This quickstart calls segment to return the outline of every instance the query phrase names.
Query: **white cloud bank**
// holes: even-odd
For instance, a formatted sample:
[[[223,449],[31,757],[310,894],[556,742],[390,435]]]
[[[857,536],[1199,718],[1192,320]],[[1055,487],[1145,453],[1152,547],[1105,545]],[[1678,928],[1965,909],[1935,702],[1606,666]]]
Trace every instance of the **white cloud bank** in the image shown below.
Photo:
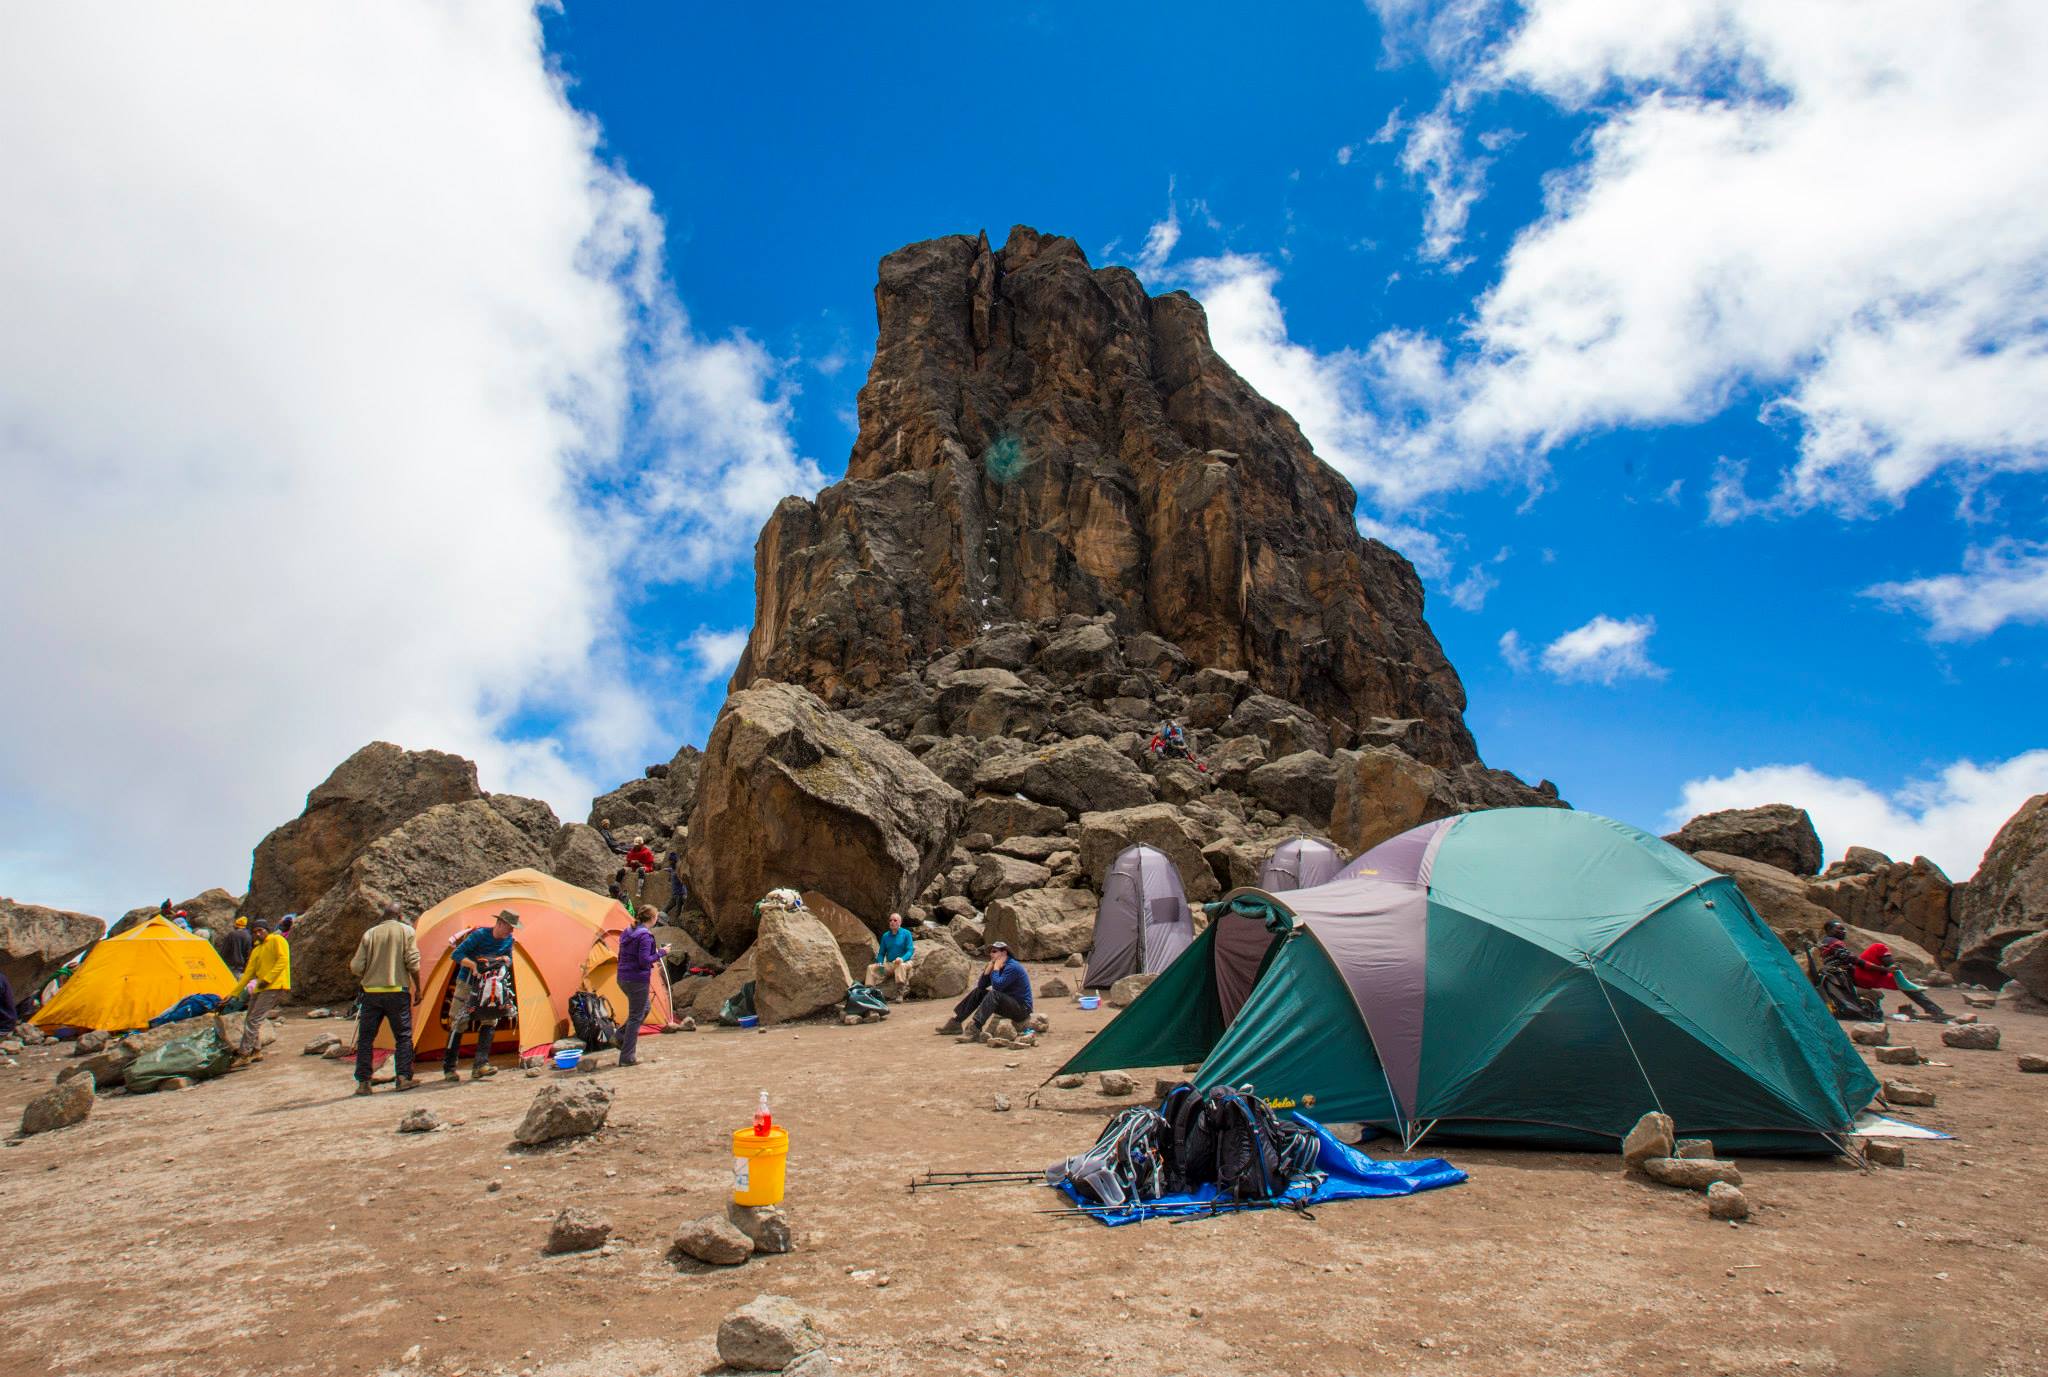
[[[1647,646],[1656,626],[1652,617],[1617,619],[1602,614],[1553,640],[1541,653],[1540,663],[1546,671],[1561,681],[1595,683],[1611,687],[1626,679],[1662,679],[1667,671],[1650,659]]]
[[[20,11],[0,48],[0,148],[0,508],[6,512],[9,576],[1,581],[0,890],[104,913],[168,893],[244,881],[250,845],[348,752],[376,736],[473,755],[489,788],[535,793],[579,813],[592,789],[672,747],[618,637],[620,595],[645,577],[704,573],[745,545],[776,498],[819,481],[790,443],[778,363],[748,340],[698,338],[661,275],[661,225],[647,192],[601,158],[596,129],[570,106],[547,63],[536,18],[519,7],[243,3],[184,9],[78,4]],[[634,398],[652,395],[651,430],[634,424]]]
[[[1966,552],[1963,572],[1876,585],[1864,592],[1894,608],[1914,610],[1926,619],[1931,640],[1956,641],[1980,638],[2008,623],[2048,624],[2048,544],[2004,539]]]
[[[1850,844],[1872,847],[1900,860],[1924,854],[1958,882],[1973,875],[1997,830],[2032,795],[2048,791],[2048,750],[2034,750],[1988,766],[1959,760],[1932,778],[1914,781],[1889,794],[1859,779],[1831,775],[1809,764],[1768,765],[1686,783],[1679,802],[1665,816],[1666,827],[1673,830],[1701,812],[1782,802],[1808,809],[1830,860],[1839,858]]]

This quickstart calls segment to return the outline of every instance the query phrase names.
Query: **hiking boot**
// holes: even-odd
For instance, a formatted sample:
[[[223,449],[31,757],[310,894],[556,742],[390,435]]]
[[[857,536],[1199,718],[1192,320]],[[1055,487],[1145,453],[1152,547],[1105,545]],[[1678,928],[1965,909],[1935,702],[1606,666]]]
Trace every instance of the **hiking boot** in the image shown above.
[[[958,1035],[962,1029],[961,1020],[954,1018],[948,1020],[937,1028],[936,1032],[940,1035],[947,1036]]]
[[[446,1082],[456,1083],[460,1081],[461,1077],[458,1071],[452,1068],[446,1068],[443,1073],[442,1079]]]
[[[959,1034],[955,1039],[957,1043],[977,1043],[983,1040],[984,1035],[982,1025],[971,1022],[964,1026]]]
[[[372,1088],[370,1082],[366,1081],[357,1081],[355,1089],[353,1093],[357,1096],[369,1096],[372,1092]]]
[[[396,1091],[401,1092],[408,1091],[414,1088],[416,1084],[415,1078],[409,1076],[396,1078],[395,1085]]]
[[[496,1068],[488,1063],[482,1063],[473,1067],[470,1080],[475,1081],[498,1075]]]

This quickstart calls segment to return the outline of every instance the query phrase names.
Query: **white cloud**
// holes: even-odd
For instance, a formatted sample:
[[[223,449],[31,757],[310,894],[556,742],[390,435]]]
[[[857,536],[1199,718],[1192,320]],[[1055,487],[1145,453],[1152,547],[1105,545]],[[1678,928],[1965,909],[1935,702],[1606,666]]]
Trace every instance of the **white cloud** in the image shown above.
[[[673,745],[620,640],[620,599],[646,577],[707,570],[751,540],[759,513],[817,474],[789,445],[783,368],[751,341],[696,336],[661,275],[661,227],[647,191],[600,158],[597,130],[566,102],[532,14],[508,5],[431,8],[245,4],[176,11],[79,4],[14,15],[0,53],[0,145],[0,301],[0,509],[8,513],[9,577],[0,581],[1,714],[17,728],[0,736],[0,889],[110,913],[154,895],[243,883],[250,845],[347,753],[374,737],[471,754],[490,788],[536,793],[579,815],[594,785]]]
[[[749,639],[749,627],[722,629],[699,627],[686,642],[683,648],[690,659],[689,675],[694,682],[704,685],[729,676],[738,663]]]
[[[1498,642],[1499,652],[1503,660],[1515,673],[1523,673],[1529,670],[1532,662],[1530,654],[1522,642],[1518,630],[1510,629],[1501,635]]]
[[[1383,493],[1420,495],[1518,474],[1563,440],[1612,427],[1691,422],[1719,413],[1740,390],[1761,389],[1767,415],[1797,429],[1799,460],[1774,483],[1773,509],[1881,510],[1937,474],[1961,484],[2048,467],[2048,276],[2048,160],[2040,157],[2040,131],[2048,125],[2048,8],[2030,0],[1985,0],[1964,10],[1906,0],[1672,0],[1649,8],[1592,0],[1534,0],[1513,10],[1481,0],[1377,0],[1396,42],[1416,44],[1446,71],[1451,88],[1438,112],[1468,110],[1490,93],[1532,93],[1590,121],[1583,159],[1550,177],[1544,214],[1516,238],[1454,357],[1394,334],[1371,352],[1405,352],[1426,366],[1409,393],[1388,398],[1387,415],[1410,417],[1376,454],[1407,472],[1376,481]],[[1409,139],[1411,170],[1444,179],[1425,216],[1425,239],[1437,252],[1470,207],[1453,129],[1418,130]]]
[[[1352,160],[1354,153],[1354,147],[1348,144],[1339,147],[1335,155],[1337,163],[1341,166],[1348,166]]]
[[[1680,800],[1666,816],[1666,828],[1675,829],[1698,813],[1784,801],[1809,810],[1830,860],[1837,858],[1852,844],[1875,848],[1899,860],[1924,854],[1958,882],[1971,877],[2000,826],[2032,795],[2048,791],[2048,750],[2034,750],[1988,766],[1961,760],[1888,794],[1860,779],[1831,775],[1808,763],[1768,765],[1685,783]]]
[[[1661,679],[1667,671],[1650,660],[1647,647],[1656,625],[1651,617],[1615,619],[1603,614],[1553,640],[1541,653],[1542,668],[1562,681],[1595,683],[1612,686],[1624,679],[1637,678]]]
[[[1942,641],[1977,639],[2008,623],[2048,624],[2048,543],[2003,539],[1966,551],[1963,572],[1906,581],[1882,583],[1864,590],[1866,596],[1879,599],[1894,608],[1915,610],[1929,622],[1929,638]]]
[[[1504,547],[1490,560],[1473,564],[1464,576],[1448,588],[1447,594],[1452,604],[1464,611],[1475,612],[1482,610],[1487,597],[1500,583],[1492,568],[1505,562],[1511,552]]]
[[[1142,276],[1156,276],[1165,267],[1181,237],[1181,227],[1174,200],[1174,181],[1170,178],[1166,216],[1150,226],[1136,266]]]
[[[1437,535],[1416,525],[1385,522],[1360,512],[1355,518],[1358,531],[1361,535],[1392,547],[1412,563],[1421,577],[1434,581],[1440,581],[1448,576],[1453,566],[1443,542]]]
[[[1445,261],[1463,236],[1473,206],[1483,193],[1487,160],[1466,155],[1462,147],[1462,128],[1443,107],[1411,122],[1399,159],[1403,171],[1422,184],[1425,195],[1424,230],[1421,254],[1426,260]]]

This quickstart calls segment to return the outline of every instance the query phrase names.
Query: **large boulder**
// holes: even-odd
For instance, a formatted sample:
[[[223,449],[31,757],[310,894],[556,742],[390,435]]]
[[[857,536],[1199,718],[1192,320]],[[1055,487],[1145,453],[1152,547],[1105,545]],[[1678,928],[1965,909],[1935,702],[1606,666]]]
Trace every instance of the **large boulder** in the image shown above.
[[[340,880],[347,867],[376,839],[431,807],[482,799],[474,763],[441,751],[408,751],[388,742],[373,742],[354,753],[308,794],[304,813],[268,834],[255,848],[246,904],[252,916],[275,919],[288,912],[306,912]]]
[[[1798,955],[1822,940],[1822,929],[1836,914],[1814,902],[1810,896],[1811,883],[1780,867],[1742,857],[1707,851],[1696,853],[1694,859],[1735,879],[1738,888],[1791,952]],[[1924,977],[1937,967],[1933,955],[1902,935],[1880,933],[1849,924],[1847,940],[1858,952],[1873,942],[1884,941],[1897,961],[1911,976]]]
[[[585,824],[568,824],[561,827],[549,848],[548,873],[570,884],[601,894],[606,893],[611,878],[622,865],[622,859],[606,845],[596,828]]]
[[[1044,887],[1051,881],[1052,873],[1045,865],[1008,855],[990,852],[980,857],[968,886],[968,897],[978,906],[984,907],[991,902],[1023,890]]]
[[[1339,766],[1331,757],[1312,750],[1302,750],[1281,757],[1250,771],[1247,780],[1247,790],[1259,803],[1284,817],[1298,817],[1318,826],[1328,824],[1334,806]]]
[[[1175,865],[1188,898],[1199,903],[1217,897],[1220,892],[1215,875],[1202,851],[1212,837],[1179,807],[1163,803],[1103,812],[1088,812],[1081,817],[1080,858],[1083,870],[1098,891],[1114,858],[1133,845],[1149,845],[1164,853]]]
[[[183,901],[171,904],[174,911],[183,911],[194,929],[216,940],[232,929],[235,919],[241,911],[242,899],[223,888],[214,887]],[[128,931],[160,912],[160,906],[153,904],[129,910],[108,929],[107,935],[112,936]]]
[[[1787,804],[1772,804],[1749,808],[1721,810],[1697,816],[1664,840],[1689,853],[1708,851],[1758,861],[1803,877],[1818,874],[1823,853],[1820,841],[1806,810]]]
[[[974,965],[954,942],[942,940],[921,940],[916,943],[910,973],[908,994],[912,999],[957,998],[965,993],[974,975]]]
[[[1998,983],[1997,966],[2005,948],[2018,939],[2048,928],[2048,793],[2031,797],[1999,830],[1972,879],[1954,888],[1953,903],[1957,973],[1964,979],[1991,985]]]
[[[1335,760],[1337,777],[1330,826],[1331,839],[1342,849],[1357,855],[1392,837],[1424,823],[1459,812],[1448,778],[1440,771],[1392,747],[1377,747],[1354,752],[1340,752]]]
[[[985,916],[985,935],[987,942],[1003,941],[1009,944],[1013,957],[1027,961],[1056,960],[1091,949],[1098,899],[1088,891],[1075,889],[1039,889],[1020,892],[991,904]]]
[[[757,1011],[764,1023],[789,1022],[816,1014],[843,1001],[853,978],[832,932],[807,910],[763,905],[754,952]]]
[[[969,800],[961,826],[962,834],[984,833],[999,841],[1015,836],[1034,836],[1060,832],[1068,820],[1068,815],[1063,809],[1011,794],[1006,796],[979,796]]]
[[[678,832],[687,826],[694,807],[703,754],[696,746],[684,745],[666,765],[649,767],[647,772],[594,799],[586,822],[591,825],[606,825],[622,843],[637,835],[647,838],[652,845],[677,849]]]
[[[31,995],[68,959],[99,939],[107,931],[104,921],[90,915],[19,902],[0,896],[0,968],[18,999]]]
[[[818,891],[806,891],[801,896],[807,911],[831,932],[849,971],[858,980],[873,960],[878,946],[878,932],[842,904]],[[886,925],[886,915],[878,915],[877,929]]]
[[[1237,705],[1218,731],[1224,736],[1252,736],[1264,743],[1270,755],[1280,757],[1305,751],[1327,754],[1331,744],[1328,730],[1308,712],[1294,704],[1265,693],[1253,693]]]
[[[747,945],[755,931],[754,902],[775,887],[825,890],[858,913],[883,913],[910,905],[947,856],[965,804],[961,795],[901,746],[829,709],[812,692],[786,684],[764,682],[728,698],[705,751],[688,841],[689,874],[719,941],[731,950]]]
[[[975,786],[980,793],[1016,795],[1058,808],[1072,814],[1136,806],[1153,800],[1145,777],[1132,762],[1098,736],[1083,736],[1039,750],[998,757],[984,762],[975,774]]]
[[[1807,885],[1807,896],[1857,927],[1902,937],[1946,960],[1954,955],[1951,910],[1952,884],[1939,867],[1923,856],[1900,863],[1866,848],[1850,848],[1858,856],[1849,865],[1831,866],[1826,874]]]
[[[549,857],[486,799],[430,807],[374,840],[350,862],[336,881],[295,925],[292,944],[294,997],[301,1001],[348,1000],[358,987],[347,966],[364,931],[378,920],[378,902],[388,895],[415,918],[454,893],[520,867],[544,869]]]
[[[2017,982],[2037,999],[2048,1001],[2048,932],[2040,932],[2017,940],[2003,948],[1999,961],[1999,971]]]

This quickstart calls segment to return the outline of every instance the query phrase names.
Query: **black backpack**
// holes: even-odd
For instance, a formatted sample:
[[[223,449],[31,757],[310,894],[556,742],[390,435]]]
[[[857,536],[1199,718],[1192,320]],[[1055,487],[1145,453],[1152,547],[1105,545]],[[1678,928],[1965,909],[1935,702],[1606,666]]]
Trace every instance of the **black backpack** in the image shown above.
[[[1312,1170],[1320,1144],[1315,1134],[1297,1123],[1280,1120],[1256,1094],[1217,1087],[1206,1098],[1201,1128],[1214,1145],[1214,1180],[1221,1192],[1239,1201],[1272,1199],[1284,1194],[1293,1179]],[[1192,1135],[1194,1146],[1201,1146],[1199,1137]]]
[[[1190,1191],[1215,1179],[1215,1138],[1203,1121],[1208,1099],[1190,1083],[1183,1083],[1172,1088],[1163,1100],[1160,1109],[1163,1125],[1161,1132],[1165,1171],[1170,1190],[1177,1193]]]
[[[587,1052],[620,1046],[618,1029],[609,1002],[602,995],[588,991],[580,991],[570,996],[569,1013],[575,1037],[583,1043]]]

